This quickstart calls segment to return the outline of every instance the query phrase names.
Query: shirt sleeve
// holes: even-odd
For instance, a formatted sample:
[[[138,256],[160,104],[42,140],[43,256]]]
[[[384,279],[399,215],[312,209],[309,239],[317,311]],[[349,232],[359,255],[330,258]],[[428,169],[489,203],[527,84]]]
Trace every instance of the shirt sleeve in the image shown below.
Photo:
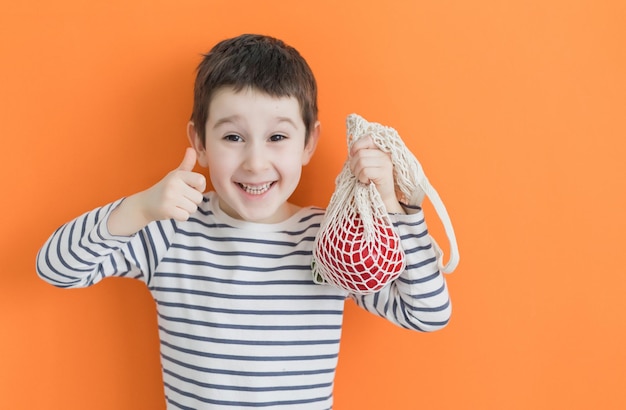
[[[406,267],[399,277],[377,293],[365,295],[351,295],[357,304],[368,311],[384,318],[399,326],[420,331],[434,331],[442,328],[447,325],[451,314],[451,304],[445,279],[441,271],[441,264],[442,252],[428,232],[423,211],[420,207],[404,206],[407,214],[391,214],[390,217],[400,237],[405,254],[406,262]]]
[[[117,236],[110,233],[107,228],[107,222],[111,213],[124,199],[122,199],[84,214],[57,229],[38,252],[36,260],[36,270],[40,278],[55,286],[63,288],[74,288],[91,286],[104,278],[113,276],[135,278],[148,283],[156,265],[154,232],[163,234],[161,223],[154,223],[132,236]],[[163,236],[159,242],[164,243]]]

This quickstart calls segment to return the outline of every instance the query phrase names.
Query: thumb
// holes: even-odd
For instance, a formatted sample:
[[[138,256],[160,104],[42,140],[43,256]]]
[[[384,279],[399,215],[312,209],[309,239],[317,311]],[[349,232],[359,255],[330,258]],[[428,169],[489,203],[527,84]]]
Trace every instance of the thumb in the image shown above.
[[[186,171],[192,171],[196,163],[196,153],[194,149],[190,147],[189,146],[186,150],[185,155],[181,163],[180,164],[177,169],[179,170]]]

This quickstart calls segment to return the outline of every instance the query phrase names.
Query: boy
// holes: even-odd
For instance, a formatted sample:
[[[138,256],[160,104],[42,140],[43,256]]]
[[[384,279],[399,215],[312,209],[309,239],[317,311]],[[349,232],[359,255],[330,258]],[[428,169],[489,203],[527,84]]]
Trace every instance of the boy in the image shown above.
[[[356,296],[334,287],[314,284],[310,267],[313,242],[325,211],[314,207],[301,208],[287,201],[299,182],[302,167],[309,162],[319,137],[316,83],[310,68],[295,49],[272,37],[244,34],[218,43],[200,63],[194,88],[194,109],[187,129],[190,144],[179,167],[149,189],[84,214],[55,231],[38,254],[37,269],[41,278],[59,287],[85,287],[111,276],[130,277],[144,281],[157,303],[161,358],[167,408],[177,409],[262,407],[299,410],[332,408],[333,380],[337,363],[344,302],[348,296],[365,309],[400,326],[421,331],[434,331],[448,324],[450,304],[445,282],[438,268],[438,254],[429,236],[420,207],[399,204],[395,194],[391,160],[368,139],[361,137],[351,150],[351,169],[361,182],[374,182],[401,237],[407,260],[406,272],[376,295]],[[192,171],[196,161],[208,170],[215,191],[204,193],[205,177]]]

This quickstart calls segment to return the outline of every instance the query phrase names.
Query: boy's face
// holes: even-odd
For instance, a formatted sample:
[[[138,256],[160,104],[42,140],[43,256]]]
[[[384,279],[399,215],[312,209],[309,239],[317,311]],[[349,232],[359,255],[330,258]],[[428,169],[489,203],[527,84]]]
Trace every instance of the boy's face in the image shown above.
[[[208,168],[211,181],[220,201],[220,208],[233,218],[254,222],[273,223],[283,221],[294,213],[294,207],[287,202],[299,183],[302,167],[308,163],[315,149],[319,133],[319,123],[314,127],[305,146],[305,126],[301,116],[298,101],[292,97],[275,98],[254,89],[245,89],[235,93],[232,88],[225,87],[217,91],[213,96],[209,109],[204,148],[191,123],[189,129],[190,139],[197,151],[199,165]]]

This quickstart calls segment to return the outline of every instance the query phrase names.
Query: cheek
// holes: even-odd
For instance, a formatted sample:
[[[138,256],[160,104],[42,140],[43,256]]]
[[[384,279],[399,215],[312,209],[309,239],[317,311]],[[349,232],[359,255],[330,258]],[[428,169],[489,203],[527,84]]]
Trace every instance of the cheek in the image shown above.
[[[234,161],[230,160],[225,156],[211,156],[207,158],[207,166],[211,179],[214,180],[222,179],[226,177],[230,178],[230,175],[232,172]]]
[[[280,157],[282,161],[288,161],[292,167],[300,167],[304,166],[310,157],[305,149],[303,149],[303,142],[299,140],[297,144],[292,144],[291,146],[279,153],[279,157]]]
[[[283,172],[300,173],[303,165],[302,158],[302,151],[298,152],[290,151],[291,152],[286,152],[276,156],[275,164],[279,168],[283,170]]]
[[[302,172],[302,165],[299,159],[301,158],[296,158],[296,160],[291,159],[290,161],[283,161],[280,168],[280,173],[283,180],[288,181],[288,185],[294,188],[297,186],[300,180]]]

